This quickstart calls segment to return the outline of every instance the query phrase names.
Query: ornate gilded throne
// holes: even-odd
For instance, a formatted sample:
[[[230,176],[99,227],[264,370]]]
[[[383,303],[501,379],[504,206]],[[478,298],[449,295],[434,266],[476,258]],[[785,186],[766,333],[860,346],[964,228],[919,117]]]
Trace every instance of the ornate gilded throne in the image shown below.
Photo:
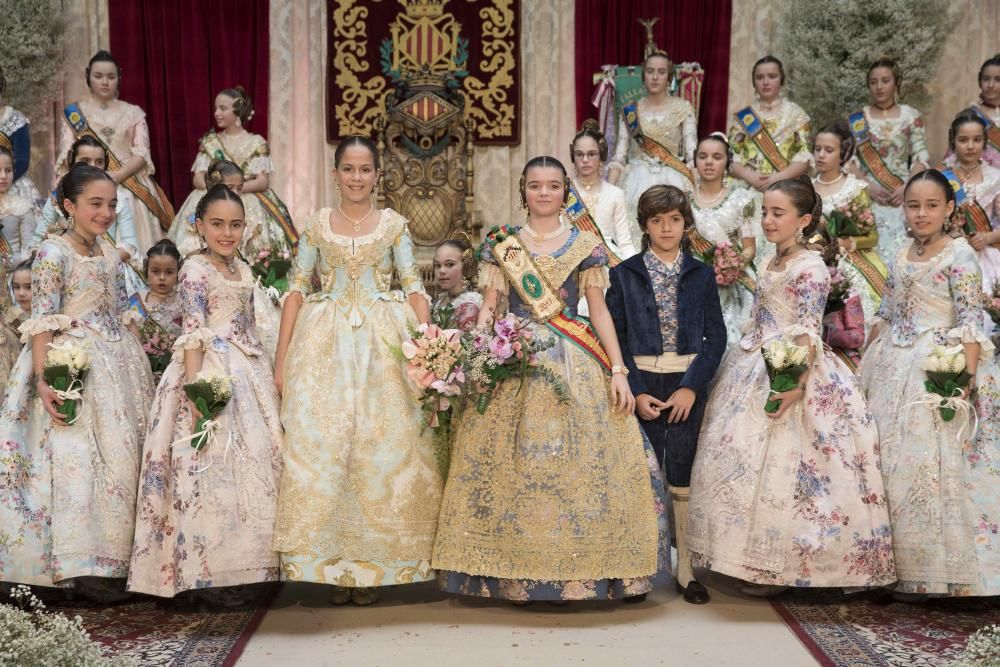
[[[435,16],[433,10],[415,15],[412,6],[407,14],[399,17],[391,29],[391,40],[385,40],[381,46],[383,70],[395,87],[386,100],[386,114],[376,121],[377,143],[383,175],[378,193],[379,205],[391,207],[407,218],[425,283],[432,285],[431,265],[434,247],[443,240],[466,234],[476,240],[481,226],[480,216],[473,209],[473,121],[465,117],[465,100],[459,83],[465,74],[468,42],[458,36],[459,27],[450,16]]]

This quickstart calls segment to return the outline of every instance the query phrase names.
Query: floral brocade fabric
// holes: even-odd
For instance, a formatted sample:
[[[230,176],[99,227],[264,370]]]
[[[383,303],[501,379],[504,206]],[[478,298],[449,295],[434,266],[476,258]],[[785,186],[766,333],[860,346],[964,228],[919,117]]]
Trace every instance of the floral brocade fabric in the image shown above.
[[[459,416],[455,429],[450,475],[443,500],[433,559],[446,590],[458,593],[516,599],[562,599],[576,587],[582,598],[613,597],[647,592],[658,569],[658,518],[663,508],[658,509],[642,434],[635,417],[611,413],[607,376],[599,364],[575,345],[557,336],[554,345],[540,354],[540,362],[561,379],[570,394],[566,402],[560,402],[551,383],[540,377],[502,383],[483,415],[470,406]],[[534,255],[538,268],[569,305],[578,303],[579,284],[600,286],[607,258],[595,235],[574,229],[564,246],[551,255]],[[479,287],[490,286],[510,294],[510,310],[522,317],[530,316],[517,294],[511,291],[488,249],[484,250]],[[555,335],[541,322],[529,323],[538,338]]]
[[[886,499],[879,468],[879,442],[874,420],[852,372],[820,342],[820,327],[830,282],[828,272],[819,254],[804,252],[792,258],[782,271],[760,271],[752,314],[739,345],[725,356],[706,410],[691,481],[688,541],[694,564],[753,583],[807,587],[881,586],[895,581]],[[763,411],[770,384],[761,348],[779,337],[795,338],[806,335],[816,350],[803,395],[784,415],[772,421]]]
[[[363,587],[410,583],[432,579],[430,561],[443,484],[434,456],[430,431],[423,428],[416,390],[406,376],[406,363],[391,350],[409,336],[408,327],[416,325],[413,309],[405,302],[406,294],[426,295],[419,277],[405,219],[391,209],[381,210],[378,226],[369,234],[354,238],[333,234],[329,223],[331,210],[326,207],[311,217],[301,238],[289,289],[305,294],[287,353],[281,417],[285,431],[284,452],[285,468],[281,484],[274,546],[280,553],[284,576],[290,580]],[[390,289],[394,271],[403,291]]]
[[[907,592],[953,595],[1000,595],[1000,372],[995,361],[993,345],[983,331],[980,274],[975,252],[964,239],[957,239],[926,262],[910,262],[905,247],[897,253],[879,315],[879,335],[867,350],[859,370],[862,386],[873,399],[872,408],[882,441],[882,473],[889,502],[895,558],[899,575],[898,589]],[[944,422],[934,400],[926,401],[922,364],[935,345],[954,345],[973,342],[980,344],[979,365],[975,372],[977,390],[971,399],[978,419],[960,410],[951,421]]]
[[[54,344],[70,342],[88,349],[91,365],[85,379],[77,422],[68,426],[55,426],[36,394],[30,344],[26,345],[13,367],[0,414],[0,581],[48,586],[61,585],[79,576],[125,578],[132,546],[137,484],[149,403],[153,391],[151,371],[140,345],[118,320],[126,314],[125,285],[119,256],[110,242],[98,241],[102,256],[81,257],[64,237],[51,237],[43,242],[32,268],[33,314],[20,328],[25,343],[36,334],[52,331]]]

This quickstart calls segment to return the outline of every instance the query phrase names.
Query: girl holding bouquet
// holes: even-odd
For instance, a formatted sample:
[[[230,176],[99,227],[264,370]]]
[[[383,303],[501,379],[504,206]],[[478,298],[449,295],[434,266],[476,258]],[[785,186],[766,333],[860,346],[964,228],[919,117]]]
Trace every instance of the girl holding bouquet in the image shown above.
[[[332,603],[372,604],[378,598],[378,587],[433,580],[430,563],[443,483],[435,458],[432,431],[424,428],[416,387],[407,379],[407,363],[392,351],[409,339],[412,328],[430,321],[429,300],[422,285],[406,220],[392,209],[376,210],[371,197],[380,173],[375,143],[366,138],[352,135],[340,143],[335,152],[335,179],[342,196],[338,207],[320,209],[304,226],[282,314],[275,379],[284,397],[281,416],[285,431],[285,462],[275,540],[286,579],[333,585]],[[403,291],[389,289],[395,272]]]
[[[483,299],[481,294],[473,288],[471,282],[476,270],[476,263],[470,243],[464,239],[449,239],[439,244],[434,256],[433,263],[436,284],[439,292],[432,305],[432,321],[443,329],[456,328],[467,332],[476,325]]]
[[[494,228],[481,249],[480,288],[485,290],[477,337],[488,341],[493,354],[504,358],[535,349],[523,363],[533,371],[497,383],[491,401],[478,400],[456,419],[449,477],[442,504],[433,558],[443,589],[451,593],[506,599],[516,602],[643,598],[670,565],[662,482],[654,454],[633,416],[634,401],[613,323],[605,302],[607,252],[597,235],[566,225],[559,214],[568,197],[569,180],[564,166],[552,157],[536,157],[526,164],[520,183],[521,204],[529,211],[524,228]],[[575,316],[581,292],[586,295],[593,327]],[[475,367],[467,370],[467,384],[483,381]],[[502,298],[509,303],[509,317],[500,303]]]
[[[696,224],[685,194],[674,187],[658,185],[647,190],[639,199],[639,218],[643,232],[643,252],[611,270],[607,304],[615,324],[631,388],[636,397],[636,408],[644,431],[665,471],[674,509],[678,555],[677,587],[688,603],[701,604],[709,601],[708,591],[693,576],[685,539],[691,468],[710,386],[726,348],[726,329],[720,304],[715,271],[689,254],[686,234]]]
[[[876,250],[879,238],[867,182],[845,171],[845,166],[853,156],[855,141],[844,121],[820,129],[814,140],[814,153],[817,175],[812,182],[823,201],[823,217],[818,231],[825,246],[823,255],[829,266],[837,268],[831,278],[841,284],[832,287],[840,295],[828,302],[828,313],[824,319],[824,340],[855,369],[860,350],[880,305],[888,272]]]
[[[803,246],[819,225],[823,203],[807,176],[771,184],[764,193],[762,227],[767,238],[777,248],[774,258],[760,271],[751,316],[738,347],[727,356],[709,398],[692,474],[688,541],[694,564],[749,582],[742,590],[750,595],[767,595],[788,587],[857,587],[885,585],[895,580],[885,496],[878,466],[878,433],[853,373],[834,355],[824,348],[819,334],[831,278],[821,257]]]
[[[102,169],[76,164],[59,183],[59,200],[70,225],[65,234],[49,236],[42,244],[32,267],[32,315],[20,328],[26,346],[13,369],[0,416],[0,468],[6,471],[0,486],[0,580],[45,586],[74,586],[103,596],[111,589],[123,590],[131,551],[140,460],[145,434],[147,409],[153,390],[151,372],[140,345],[122,323],[130,321],[120,255],[103,237],[115,220],[116,184]],[[62,384],[72,374],[73,384]],[[55,389],[49,381],[66,389]]]
[[[695,165],[698,176],[698,184],[691,196],[691,207],[696,225],[688,233],[693,251],[711,262],[717,252],[721,260],[727,254],[735,258],[729,275],[720,274],[717,280],[720,301],[725,322],[729,347],[739,342],[741,326],[749,318],[756,278],[752,263],[757,253],[755,236],[759,227],[759,206],[754,192],[741,181],[728,179],[728,174],[732,166],[733,156],[725,133],[715,132],[702,139],[695,154]]]
[[[947,235],[955,214],[954,193],[947,178],[933,168],[911,177],[904,191],[906,220],[914,240],[899,252],[890,270],[888,285],[860,370],[862,387],[873,400],[872,409],[881,438],[882,470],[889,503],[895,559],[900,580],[895,589],[902,594],[993,596],[1000,594],[1000,487],[1000,374],[993,356],[994,347],[983,330],[981,275],[975,252],[964,238],[954,239]],[[942,389],[937,372],[953,370],[955,385]],[[948,358],[943,367],[931,356]]]
[[[142,466],[129,585],[131,590],[170,598],[186,590],[237,586],[279,579],[279,563],[272,542],[281,467],[281,429],[271,364],[254,332],[254,281],[250,268],[235,256],[245,227],[242,199],[222,184],[209,189],[196,208],[198,231],[205,238],[206,250],[187,259],[180,271],[179,298],[183,315],[183,335],[176,339],[174,357],[165,371],[154,398]],[[229,402],[215,415],[202,414],[190,399],[192,383],[213,383],[229,388]],[[243,591],[233,588],[220,593],[224,600],[237,602]],[[203,438],[195,428],[199,417],[211,417],[215,426],[202,425]]]
[[[144,276],[149,288],[144,294],[134,294],[129,301],[130,309],[138,313],[142,321],[138,325],[139,339],[148,358],[157,384],[171,358],[175,341],[183,332],[183,311],[177,290],[178,276],[181,263],[181,256],[173,242],[168,239],[161,239],[147,251],[144,263]]]

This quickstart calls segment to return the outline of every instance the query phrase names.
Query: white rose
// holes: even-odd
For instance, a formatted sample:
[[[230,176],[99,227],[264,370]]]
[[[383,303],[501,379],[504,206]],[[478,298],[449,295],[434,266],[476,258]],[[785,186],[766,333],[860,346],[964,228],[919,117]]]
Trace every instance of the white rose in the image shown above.
[[[927,372],[938,372],[940,369],[940,358],[932,353],[925,358],[922,365],[922,369]]]
[[[789,360],[792,365],[800,365],[805,364],[808,358],[808,351],[805,347],[797,345],[789,345]]]
[[[84,369],[89,367],[89,355],[85,349],[78,349],[73,356],[73,365],[78,369]]]
[[[787,356],[785,346],[782,341],[776,341],[768,346],[768,350],[767,357],[773,369],[778,369],[783,368],[786,364],[786,358]]]

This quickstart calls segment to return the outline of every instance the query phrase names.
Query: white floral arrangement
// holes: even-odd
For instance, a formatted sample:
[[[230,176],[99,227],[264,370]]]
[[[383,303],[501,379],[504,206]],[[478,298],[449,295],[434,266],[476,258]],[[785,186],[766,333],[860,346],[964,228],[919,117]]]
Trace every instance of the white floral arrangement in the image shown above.
[[[995,624],[981,628],[971,635],[963,652],[953,664],[953,667],[1000,667],[1000,625]]]
[[[0,604],[0,665],[17,665],[21,667],[130,667],[138,664],[127,657],[109,657],[104,654],[101,647],[90,639],[79,615],[71,619],[61,614],[46,610],[44,605],[25,585],[17,585],[12,590],[10,596],[14,604]]]
[[[866,82],[868,66],[880,57],[889,56],[903,71],[900,99],[920,109],[928,99],[927,85],[937,70],[949,34],[960,18],[948,0],[797,0],[787,4],[786,14],[775,21],[779,26],[776,55],[784,60],[790,96],[811,116],[813,130],[848,116],[870,101]]]

